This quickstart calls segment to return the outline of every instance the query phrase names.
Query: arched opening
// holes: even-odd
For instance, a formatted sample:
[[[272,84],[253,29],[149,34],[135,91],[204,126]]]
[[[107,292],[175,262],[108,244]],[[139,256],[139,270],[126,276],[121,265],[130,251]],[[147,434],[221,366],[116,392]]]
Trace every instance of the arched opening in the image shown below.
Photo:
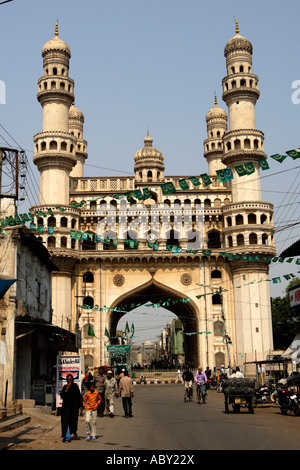
[[[82,245],[82,250],[88,251],[89,250],[96,250],[96,248],[95,235],[91,232],[86,232],[82,235],[87,238],[83,238]]]
[[[221,242],[220,233],[217,231],[213,231],[208,234],[208,242],[207,244],[208,248],[213,248],[213,249],[217,248],[221,248]]]
[[[159,321],[159,326],[167,325],[169,319],[162,317],[161,311],[170,312],[182,322],[183,328],[183,350],[185,363],[189,362],[196,367],[199,359],[197,341],[198,337],[197,332],[197,307],[192,300],[186,301],[187,296],[182,292],[176,291],[152,279],[148,282],[120,296],[110,307],[110,315],[108,328],[112,339],[117,337],[117,330],[120,330],[119,321],[123,330],[127,321],[131,327],[130,316],[130,315],[137,311],[142,318],[142,323],[151,337],[151,325],[153,325],[153,319],[149,316],[154,313]],[[135,323],[135,330],[134,335],[138,337],[139,331]]]

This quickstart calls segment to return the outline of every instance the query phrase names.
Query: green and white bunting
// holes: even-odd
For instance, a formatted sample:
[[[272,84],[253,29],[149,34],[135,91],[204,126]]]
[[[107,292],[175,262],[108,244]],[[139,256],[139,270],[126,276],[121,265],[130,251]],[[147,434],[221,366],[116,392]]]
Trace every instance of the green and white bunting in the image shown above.
[[[262,170],[266,170],[270,169],[269,165],[266,159],[264,158],[259,160],[258,161],[258,162],[260,166],[260,167]]]
[[[276,154],[272,155],[269,157],[277,161],[278,162],[282,163],[287,157],[287,155]]]
[[[236,172],[240,177],[246,175],[247,173],[246,169],[245,168],[242,164],[239,164],[234,167]]]
[[[212,182],[209,177],[208,174],[204,173],[205,174],[201,174],[200,176],[205,186],[209,186],[208,185],[212,184]]]
[[[291,157],[291,158],[295,160],[296,159],[300,158],[300,152],[299,152],[296,150],[288,150],[290,151],[286,151],[286,154]]]

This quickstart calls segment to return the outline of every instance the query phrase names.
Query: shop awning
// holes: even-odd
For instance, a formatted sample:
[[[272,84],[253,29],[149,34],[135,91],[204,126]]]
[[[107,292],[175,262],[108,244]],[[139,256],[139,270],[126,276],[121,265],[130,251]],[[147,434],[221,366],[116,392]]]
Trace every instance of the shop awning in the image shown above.
[[[49,323],[36,321],[36,319],[29,320],[18,317],[15,322],[17,330],[16,338],[17,340],[29,334],[33,334],[36,332],[43,333],[48,341],[52,343],[55,348],[62,351],[77,352],[80,347],[78,343],[76,334],[64,329]]]
[[[10,278],[7,276],[1,276],[0,279],[0,299],[2,299],[8,290],[17,280],[17,279]]]

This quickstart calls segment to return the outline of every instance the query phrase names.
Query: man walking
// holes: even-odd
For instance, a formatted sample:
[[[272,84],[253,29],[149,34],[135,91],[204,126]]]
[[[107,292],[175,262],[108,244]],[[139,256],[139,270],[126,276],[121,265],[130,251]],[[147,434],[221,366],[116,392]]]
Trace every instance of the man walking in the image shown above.
[[[104,373],[104,368],[100,367],[97,374],[95,375],[94,376],[95,387],[98,392],[99,392],[101,399],[101,401],[98,407],[98,416],[103,418],[105,406],[105,396],[104,398],[105,390],[105,383],[106,377]]]
[[[118,397],[118,391],[117,382],[113,375],[112,371],[108,369],[107,373],[107,377],[105,383],[105,405],[106,415],[112,418],[114,417],[114,396]]]
[[[132,407],[133,389],[132,382],[131,378],[130,378],[127,370],[125,370],[124,373],[124,377],[121,378],[119,384],[119,394],[122,398],[122,402],[125,415],[125,418],[130,417],[132,417]]]

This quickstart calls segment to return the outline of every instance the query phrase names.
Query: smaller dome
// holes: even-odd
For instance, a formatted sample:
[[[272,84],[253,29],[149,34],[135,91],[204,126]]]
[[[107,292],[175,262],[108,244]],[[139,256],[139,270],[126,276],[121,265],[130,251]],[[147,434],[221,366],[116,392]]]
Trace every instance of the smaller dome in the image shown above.
[[[215,105],[206,115],[206,120],[207,122],[211,120],[211,119],[220,118],[226,120],[227,120],[227,115],[225,111],[218,106],[216,94],[215,95]]]
[[[158,150],[152,146],[153,142],[153,138],[149,136],[149,132],[148,131],[146,138],[145,136],[144,142],[145,146],[141,149],[136,152],[134,156],[134,159],[136,162],[140,160],[150,159],[154,159],[159,160],[162,162],[164,158],[163,154]]]
[[[58,32],[58,25],[56,21],[55,36],[51,40],[47,41],[43,47],[42,52],[42,57],[46,53],[50,51],[59,51],[63,52],[69,56],[70,57],[71,57],[71,53],[70,48],[67,43],[62,40],[58,37],[59,33]]]
[[[225,57],[231,52],[238,50],[244,50],[248,52],[252,55],[253,51],[253,47],[250,41],[239,34],[239,28],[237,20],[236,21],[236,32],[235,36],[228,41],[225,47],[224,52]]]
[[[84,114],[77,108],[73,104],[70,108],[69,113],[69,117],[72,118],[83,119],[84,121]]]

